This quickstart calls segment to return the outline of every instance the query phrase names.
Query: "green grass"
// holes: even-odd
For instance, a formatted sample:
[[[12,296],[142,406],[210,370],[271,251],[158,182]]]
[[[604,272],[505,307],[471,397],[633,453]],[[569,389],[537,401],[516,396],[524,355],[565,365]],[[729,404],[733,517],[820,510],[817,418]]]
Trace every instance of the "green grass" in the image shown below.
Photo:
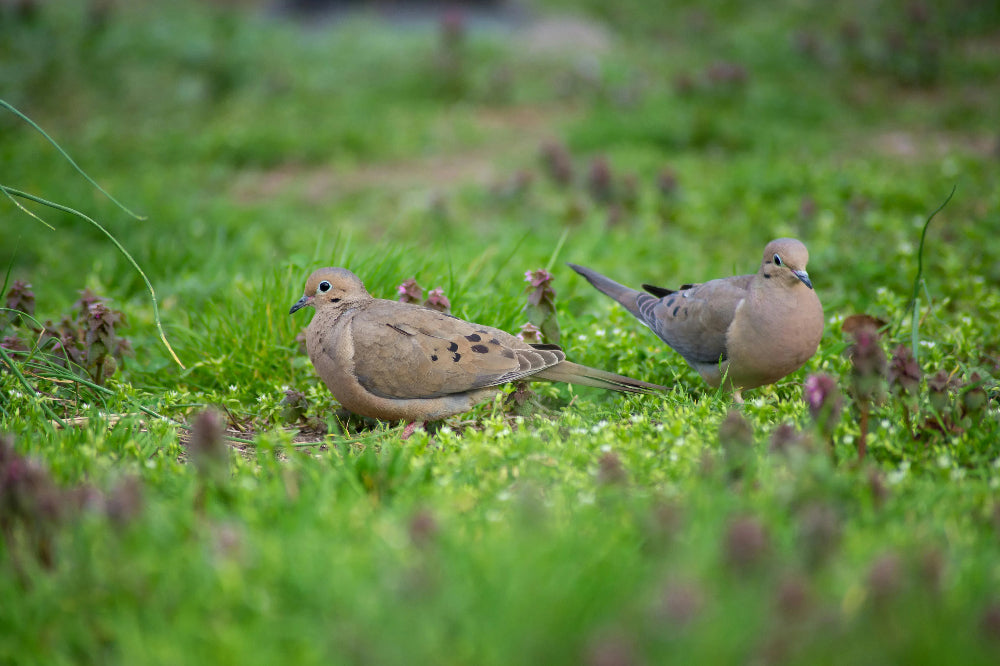
[[[433,23],[410,31],[361,20],[321,27],[192,4],[131,3],[100,24],[86,21],[82,2],[47,3],[33,19],[0,13],[0,95],[47,131],[101,187],[146,219],[134,220],[82,178],[42,136],[12,113],[0,113],[0,184],[82,212],[105,227],[150,278],[177,364],[161,341],[143,277],[98,228],[71,213],[18,199],[54,231],[0,199],[0,257],[8,278],[31,282],[38,321],[59,320],[88,287],[126,315],[132,349],[103,387],[60,364],[53,340],[0,361],[0,427],[15,451],[0,462],[0,664],[13,663],[794,663],[995,663],[1000,654],[1000,411],[1000,199],[996,120],[1000,113],[999,18],[990,2],[926,3],[929,19],[906,3],[762,6],[712,1],[653,11],[648,3],[551,2],[545,5],[601,18],[615,37],[606,53],[542,55],[502,28],[471,31],[459,47],[444,46]],[[458,316],[516,331],[525,320],[525,270],[551,266],[563,346],[572,360],[671,386],[661,397],[622,397],[574,387],[533,384],[540,404],[515,417],[501,399],[400,442],[400,427],[342,415],[295,340],[309,315],[287,316],[309,272],[320,265],[346,265],[378,296],[391,298],[404,278],[445,290]],[[781,383],[749,392],[742,408],[709,388],[676,354],[562,264],[581,262],[626,283],[676,284],[753,270],[768,239],[793,234],[810,247],[809,270],[829,321],[817,356]],[[910,310],[922,227],[955,186],[954,196],[926,230],[917,334],[921,385],[911,408],[894,393],[870,407],[867,458],[857,462],[861,424],[841,322],[862,312],[888,321],[885,352],[914,340]],[[232,436],[221,477],[191,453],[190,422],[207,406],[222,411]],[[818,371],[834,377],[845,404],[827,439],[813,424],[801,385]],[[587,191],[588,168],[599,155],[608,159],[620,199],[618,216]],[[539,155],[549,139],[567,146],[575,177],[564,187],[548,176]],[[746,445],[718,430],[736,408],[754,433]],[[0,310],[0,335],[40,343]],[[771,443],[783,423],[798,433],[786,451]],[[288,388],[303,392],[302,420],[283,402]],[[665,168],[677,179],[669,194],[656,185]]]

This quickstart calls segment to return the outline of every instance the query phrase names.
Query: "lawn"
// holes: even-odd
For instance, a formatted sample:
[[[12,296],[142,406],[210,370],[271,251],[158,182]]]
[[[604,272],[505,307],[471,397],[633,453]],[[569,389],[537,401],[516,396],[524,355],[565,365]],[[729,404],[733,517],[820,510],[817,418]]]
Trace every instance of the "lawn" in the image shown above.
[[[1000,658],[1000,45],[1000,11],[995,2],[773,3],[538,0],[523,12],[294,16],[250,2],[0,3],[0,175],[0,258],[4,271],[0,340],[0,664],[452,663],[456,664],[835,663],[996,663]],[[349,267],[379,297],[395,299],[404,280],[443,290],[455,315],[516,333],[530,320],[528,271],[551,271],[559,342],[569,359],[670,387],[662,396],[626,396],[544,382],[402,437],[402,427],[343,413],[316,375],[298,337],[311,314],[287,315],[311,270],[323,266]],[[822,343],[805,367],[774,385],[747,391],[742,404],[706,385],[678,354],[564,265],[582,263],[629,285],[674,285],[755,271],[769,239],[799,237],[811,250],[808,270],[827,317]]]

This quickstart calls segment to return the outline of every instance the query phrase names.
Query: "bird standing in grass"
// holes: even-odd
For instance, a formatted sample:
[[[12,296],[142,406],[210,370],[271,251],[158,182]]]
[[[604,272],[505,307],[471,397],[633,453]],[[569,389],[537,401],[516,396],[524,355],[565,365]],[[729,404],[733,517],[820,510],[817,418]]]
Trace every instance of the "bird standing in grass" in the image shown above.
[[[502,330],[473,323],[418,305],[373,298],[356,275],[343,268],[319,268],[307,279],[303,296],[291,307],[290,314],[310,305],[316,312],[306,331],[307,352],[319,376],[344,408],[361,415],[384,420],[401,420],[409,422],[403,436],[407,437],[418,423],[440,419],[470,410],[479,403],[494,397],[505,383],[521,379],[559,381],[632,393],[648,393],[666,388],[566,361],[564,352],[556,345],[529,344]]]
[[[674,290],[644,284],[645,293],[624,286],[592,270],[573,264],[568,264],[600,291],[621,304],[694,367],[709,385],[733,390],[737,401],[742,401],[741,390],[773,383],[800,368],[816,351],[822,335],[824,320],[822,306],[806,271],[808,252],[804,244],[795,239],[781,238],[767,243],[758,273],[717,279],[700,284],[686,284]]]

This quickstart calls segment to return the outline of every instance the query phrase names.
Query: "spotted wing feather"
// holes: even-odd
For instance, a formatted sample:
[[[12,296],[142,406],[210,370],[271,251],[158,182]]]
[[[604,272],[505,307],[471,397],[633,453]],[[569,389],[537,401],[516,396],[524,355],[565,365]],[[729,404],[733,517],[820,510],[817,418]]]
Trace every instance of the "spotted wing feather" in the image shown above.
[[[432,398],[494,386],[530,376],[564,360],[565,356],[560,349],[536,349],[504,331],[464,321],[431,309],[389,301],[377,301],[352,321],[355,374],[364,388],[376,395],[389,398]]]

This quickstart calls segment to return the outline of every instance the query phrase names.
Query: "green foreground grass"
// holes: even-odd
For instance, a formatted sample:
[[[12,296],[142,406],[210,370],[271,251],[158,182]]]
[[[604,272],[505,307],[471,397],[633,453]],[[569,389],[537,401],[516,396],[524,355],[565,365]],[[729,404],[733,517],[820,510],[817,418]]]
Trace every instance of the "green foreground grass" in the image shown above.
[[[196,5],[128,4],[100,20],[77,3],[49,3],[32,16],[0,9],[0,96],[35,120],[103,187],[146,219],[132,219],[83,179],[42,136],[12,113],[0,113],[0,183],[85,213],[105,227],[145,271],[156,291],[163,328],[183,368],[161,342],[143,278],[97,227],[71,214],[14,197],[53,228],[24,214],[10,198],[0,202],[0,249],[6,296],[16,279],[30,282],[37,322],[71,316],[85,287],[128,320],[100,344],[108,354],[122,335],[134,351],[107,367],[62,368],[55,343],[30,332],[30,320],[1,310],[0,464],[0,663],[983,663],[1000,659],[1000,175],[996,118],[1000,116],[1000,20],[992,3],[970,0],[956,13],[945,3],[846,3],[832,11],[794,1],[757,9],[719,1],[656,10],[636,2],[549,2],[605,21],[611,40],[595,53],[527,40],[521,30],[490,25],[442,37],[436,24],[395,28],[363,19],[319,26]],[[524,271],[545,267],[553,272],[562,345],[570,359],[672,387],[664,397],[621,397],[590,390],[535,383],[537,404],[515,416],[502,398],[402,442],[398,426],[342,417],[295,340],[308,315],[287,316],[309,272],[320,265],[348,266],[376,296],[392,298],[405,278],[446,291],[456,315],[516,332],[526,320]],[[562,265],[581,262],[627,283],[676,284],[754,270],[765,242],[788,234],[803,239],[828,322],[819,351],[798,374],[749,393],[742,407],[708,388],[675,353]],[[878,345],[891,357],[899,345],[915,350],[920,373],[908,395],[892,382],[881,400],[860,399],[841,323],[860,312],[889,323]],[[833,378],[842,413],[816,425],[803,394],[803,381],[817,372]],[[188,429],[209,406],[222,414],[232,438],[222,460],[212,458],[210,428]],[[930,223],[921,256],[921,230],[954,187],[955,195]],[[83,314],[66,324],[105,332]]]

